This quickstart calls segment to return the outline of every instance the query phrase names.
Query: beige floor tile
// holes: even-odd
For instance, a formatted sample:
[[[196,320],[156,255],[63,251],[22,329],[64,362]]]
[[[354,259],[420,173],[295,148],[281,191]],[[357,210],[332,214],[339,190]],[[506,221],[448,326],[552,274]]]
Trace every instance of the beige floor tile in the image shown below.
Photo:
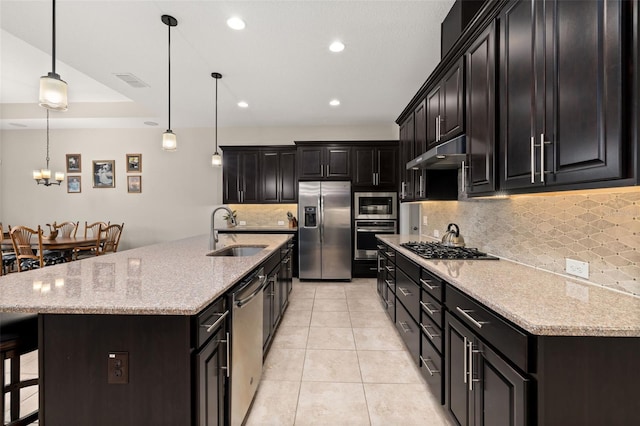
[[[310,324],[312,311],[308,310],[295,310],[287,309],[281,322],[281,326],[303,326],[308,327]]]
[[[297,349],[305,349],[307,344],[307,339],[309,332],[309,327],[280,326],[277,331],[272,344],[272,348]]]
[[[393,326],[388,316],[383,312],[350,311],[350,315],[351,323],[352,327],[357,328],[389,328]]]
[[[286,426],[294,424],[297,403],[300,385],[299,381],[278,381],[262,380],[259,387],[252,407],[245,424],[248,426],[252,425],[261,426],[265,425],[282,426]]]
[[[289,303],[287,310],[296,311],[311,311],[313,307],[314,303],[314,298],[292,298]]]
[[[333,285],[328,285],[326,286],[320,286],[316,288],[315,295],[316,300],[319,299],[346,299],[345,289],[341,286]]]
[[[384,383],[388,384],[397,383],[406,383],[419,384],[424,382],[414,365],[407,352],[403,350],[397,351],[358,351],[358,357],[363,383]]]
[[[369,418],[362,384],[352,383],[336,383],[302,382],[299,396],[295,422],[296,425],[347,425],[351,426],[362,425],[370,425]]]
[[[269,352],[263,366],[263,380],[294,381],[301,381],[306,349],[287,349],[276,347],[272,347]]]
[[[302,376],[302,381],[337,382],[347,382],[362,383],[357,352],[356,351],[334,350],[307,350],[304,363],[304,370]]]
[[[324,349],[347,350],[355,350],[355,346],[353,334],[350,328],[313,327],[309,329],[309,337],[307,345],[307,349]]]
[[[403,350],[406,348],[394,328],[352,328],[356,345],[357,350]]]
[[[349,311],[354,312],[358,311],[363,312],[385,312],[380,302],[380,298],[348,298],[347,301]]]
[[[450,426],[442,407],[431,395],[423,384],[366,384],[364,385],[371,425],[378,425],[382,426],[395,425],[409,426],[411,425]]]
[[[349,312],[333,312],[313,311],[311,319],[310,327],[328,327],[347,328],[351,328],[351,322]]]
[[[315,296],[316,287],[311,285],[307,286],[302,285],[298,284],[293,286],[292,291],[290,294],[290,297],[296,299],[301,299],[314,298]]]
[[[348,311],[347,303],[346,299],[318,299],[316,298],[313,305],[313,310],[316,311],[333,312],[337,312],[341,311],[346,312]]]

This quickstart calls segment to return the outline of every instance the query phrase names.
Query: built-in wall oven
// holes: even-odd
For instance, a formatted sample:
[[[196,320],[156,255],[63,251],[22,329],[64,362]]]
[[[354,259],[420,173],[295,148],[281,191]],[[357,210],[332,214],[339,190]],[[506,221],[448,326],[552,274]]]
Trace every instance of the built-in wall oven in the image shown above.
[[[373,260],[377,259],[377,242],[375,236],[377,234],[395,234],[397,230],[397,220],[355,220],[354,245],[355,249],[354,260]]]
[[[381,220],[396,220],[398,207],[397,200],[397,192],[354,192],[354,219],[358,220],[362,219]]]

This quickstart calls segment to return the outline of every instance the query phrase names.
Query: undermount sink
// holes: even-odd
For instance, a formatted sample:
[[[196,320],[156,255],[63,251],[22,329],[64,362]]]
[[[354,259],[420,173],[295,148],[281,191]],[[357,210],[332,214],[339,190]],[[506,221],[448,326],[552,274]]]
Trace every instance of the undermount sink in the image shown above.
[[[234,245],[232,246],[228,246],[214,251],[207,254],[207,256],[218,257],[243,257],[252,256],[258,253],[268,246],[264,245]]]

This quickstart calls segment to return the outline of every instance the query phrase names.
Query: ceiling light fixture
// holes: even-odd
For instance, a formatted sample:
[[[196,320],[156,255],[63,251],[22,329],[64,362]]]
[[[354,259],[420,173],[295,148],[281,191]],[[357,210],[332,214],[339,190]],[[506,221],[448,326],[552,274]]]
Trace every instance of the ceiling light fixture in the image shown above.
[[[241,101],[237,103],[238,107],[243,108],[248,108],[248,103],[244,101]]]
[[[169,15],[162,15],[161,20],[168,28],[168,129],[163,133],[162,140],[162,149],[166,151],[175,151],[177,148],[177,140],[176,136],[171,129],[171,45],[171,27],[177,26],[178,22],[175,18]]]
[[[51,171],[49,168],[49,163],[50,159],[49,154],[49,111],[47,108],[47,113],[46,144],[46,169],[34,170],[33,173],[33,178],[39,186],[41,184],[47,186],[56,185],[60,185],[64,178],[64,173],[60,172],[55,172],[55,182],[51,182]]]
[[[67,93],[67,83],[61,79],[59,75],[55,72],[56,54],[56,21],[55,17],[56,1],[52,0],[53,7],[52,18],[52,71],[40,78],[39,101],[40,106],[52,110],[65,111],[68,109]]]
[[[218,107],[218,80],[222,78],[222,74],[215,72],[210,75],[215,79],[215,149],[214,153],[211,158],[211,165],[218,167],[222,166],[222,157],[218,152],[217,133],[218,127],[217,123]]]
[[[345,49],[345,45],[342,42],[338,41],[334,41],[329,47],[330,51],[334,52],[335,53],[341,52]]]
[[[340,101],[338,99],[334,99],[329,102],[330,105],[336,107],[334,106],[338,106],[340,105]]]
[[[238,17],[232,17],[227,20],[227,25],[232,29],[236,30],[240,30],[245,29],[246,25],[244,21]]]

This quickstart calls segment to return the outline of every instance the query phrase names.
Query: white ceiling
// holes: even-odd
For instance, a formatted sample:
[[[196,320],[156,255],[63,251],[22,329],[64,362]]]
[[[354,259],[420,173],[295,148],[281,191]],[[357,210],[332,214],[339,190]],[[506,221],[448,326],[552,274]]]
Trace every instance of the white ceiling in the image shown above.
[[[69,111],[52,113],[57,128],[122,128],[145,127],[144,121],[158,122],[161,128],[167,128],[167,55],[168,27],[161,22],[160,15],[169,14],[178,19],[179,25],[171,29],[172,96],[171,125],[173,129],[214,126],[214,79],[209,75],[215,71],[224,75],[219,82],[218,123],[219,127],[380,125],[392,123],[424,82],[440,59],[440,25],[454,0],[407,0],[373,1],[335,0],[255,1],[57,0],[56,71],[69,84]],[[37,106],[39,77],[51,71],[51,0],[0,0],[0,129],[44,128],[45,110]],[[124,72],[134,74],[149,86],[133,89],[113,75]],[[227,27],[226,20],[234,14],[245,19],[246,29],[237,32]],[[347,46],[342,53],[331,53],[328,45],[337,38]],[[335,97],[341,101],[340,107],[329,107],[329,101]],[[236,105],[241,99],[249,103],[249,108],[241,109]]]

